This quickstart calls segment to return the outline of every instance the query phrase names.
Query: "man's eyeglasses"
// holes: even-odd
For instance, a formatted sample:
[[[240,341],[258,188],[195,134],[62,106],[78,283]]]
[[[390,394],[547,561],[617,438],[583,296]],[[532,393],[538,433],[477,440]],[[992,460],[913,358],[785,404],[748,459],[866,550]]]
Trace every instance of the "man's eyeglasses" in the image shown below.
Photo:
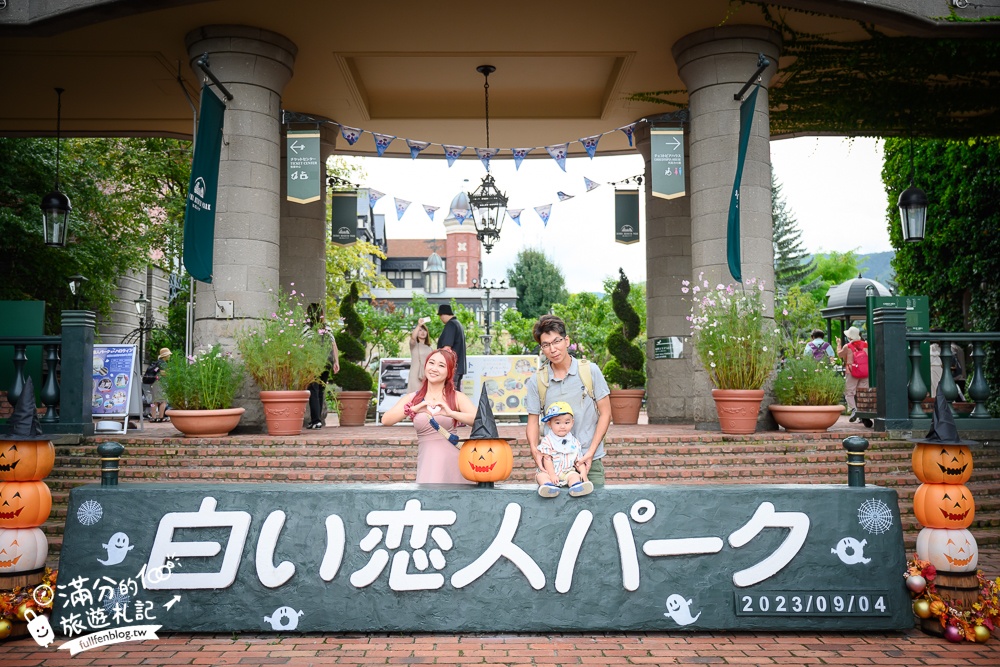
[[[562,337],[554,339],[550,342],[540,344],[540,348],[543,350],[548,350],[555,346],[562,344],[566,339]]]

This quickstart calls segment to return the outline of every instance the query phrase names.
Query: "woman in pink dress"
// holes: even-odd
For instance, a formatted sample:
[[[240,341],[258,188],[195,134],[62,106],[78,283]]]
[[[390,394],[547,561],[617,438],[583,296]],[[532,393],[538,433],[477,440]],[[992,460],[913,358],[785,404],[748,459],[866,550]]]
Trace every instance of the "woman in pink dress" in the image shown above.
[[[457,359],[452,350],[438,349],[430,353],[424,365],[424,381],[420,389],[403,397],[382,418],[382,425],[394,425],[406,417],[411,418],[417,431],[418,441],[418,456],[416,478],[417,483],[432,483],[473,484],[460,475],[458,463],[459,441],[456,431],[458,421],[470,426],[475,420],[476,408],[466,396],[455,391],[454,383],[450,381],[453,376]]]

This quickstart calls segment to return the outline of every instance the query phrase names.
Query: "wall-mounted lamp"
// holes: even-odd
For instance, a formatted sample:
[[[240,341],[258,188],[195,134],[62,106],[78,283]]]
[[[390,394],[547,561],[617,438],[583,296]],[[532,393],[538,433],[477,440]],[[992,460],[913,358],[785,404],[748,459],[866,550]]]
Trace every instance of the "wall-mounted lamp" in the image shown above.
[[[72,294],[75,298],[75,309],[79,311],[83,283],[87,282],[87,278],[79,274],[75,274],[69,278],[69,288]]]

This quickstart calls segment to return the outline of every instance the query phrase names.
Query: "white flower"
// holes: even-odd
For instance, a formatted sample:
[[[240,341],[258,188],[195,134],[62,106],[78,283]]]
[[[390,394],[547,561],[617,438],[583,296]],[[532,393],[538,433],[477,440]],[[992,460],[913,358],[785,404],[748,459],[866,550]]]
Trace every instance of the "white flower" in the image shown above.
[[[763,346],[762,351],[766,352],[768,351],[768,347],[767,346]]]
[[[682,293],[688,294],[689,290],[687,287],[682,287],[681,289]]]
[[[716,368],[716,364],[713,362],[710,364],[711,368]]]

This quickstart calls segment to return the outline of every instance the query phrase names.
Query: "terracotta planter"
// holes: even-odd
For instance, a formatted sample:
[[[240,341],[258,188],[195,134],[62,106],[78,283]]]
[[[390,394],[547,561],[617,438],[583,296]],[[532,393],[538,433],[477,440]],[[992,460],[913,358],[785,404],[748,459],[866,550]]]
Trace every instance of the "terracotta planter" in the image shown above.
[[[755,432],[761,402],[764,395],[764,390],[732,390],[712,389],[712,395],[715,402],[720,424],[721,432],[728,434],[751,434]]]
[[[186,437],[197,437],[206,438],[223,437],[229,434],[238,424],[246,408],[235,408],[211,410],[188,410],[168,409],[165,414],[170,418],[172,425]]]
[[[617,389],[611,391],[610,398],[612,418],[612,422],[619,425],[633,425],[637,424],[640,411],[645,392],[645,389]]]
[[[786,431],[794,433],[813,432],[823,432],[837,422],[844,409],[842,405],[818,406],[796,406],[770,405],[769,409],[780,426],[784,427]]]
[[[374,394],[370,391],[340,391],[337,396],[340,407],[339,416],[339,422],[340,426],[364,426],[366,418],[371,400]]]
[[[309,390],[288,390],[286,391],[260,391],[260,398],[263,405],[268,434],[275,436],[298,435],[302,433],[304,413],[308,407]]]

